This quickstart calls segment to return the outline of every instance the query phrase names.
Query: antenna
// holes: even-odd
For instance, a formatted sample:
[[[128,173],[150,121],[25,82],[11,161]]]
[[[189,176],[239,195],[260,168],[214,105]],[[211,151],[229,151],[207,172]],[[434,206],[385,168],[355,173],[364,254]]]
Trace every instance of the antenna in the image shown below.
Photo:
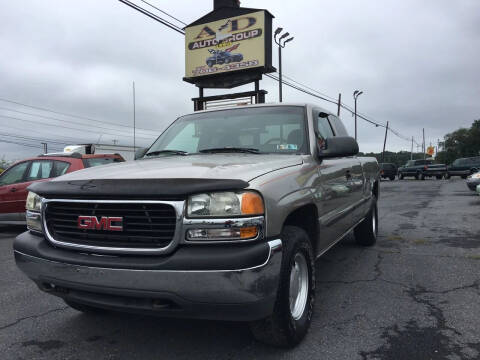
[[[135,96],[136,98],[135,89],[135,83],[133,80],[133,144],[134,152],[136,149],[136,101]]]

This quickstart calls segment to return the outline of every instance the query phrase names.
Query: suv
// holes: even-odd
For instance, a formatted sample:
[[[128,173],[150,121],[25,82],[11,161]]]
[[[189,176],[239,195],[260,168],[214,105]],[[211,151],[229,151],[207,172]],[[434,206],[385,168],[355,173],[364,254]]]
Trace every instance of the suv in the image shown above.
[[[435,177],[438,179],[443,179],[446,175],[447,168],[445,164],[435,164],[434,160],[427,159],[425,160],[409,160],[406,164],[398,169],[398,176],[401,181],[405,177],[410,176],[415,177],[416,180],[420,179],[423,180],[428,177]]]
[[[380,175],[382,179],[384,179],[388,178],[392,181],[395,180],[397,173],[397,168],[395,164],[391,163],[381,163],[380,166],[381,172],[380,170]]]
[[[6,170],[0,176],[0,224],[25,224],[25,204],[28,192],[27,187],[35,182],[47,181],[53,178],[72,172],[86,168],[116,162],[122,162],[125,160],[119,155],[115,154],[93,155],[82,155],[77,153],[67,154],[48,154],[20,161],[14,164]]]
[[[479,157],[461,158],[455,160],[447,169],[447,177],[449,178],[453,176],[461,176],[464,180],[469,175],[473,174],[480,170],[480,155]]]
[[[357,157],[358,145],[347,133],[340,119],[321,108],[313,105],[263,104],[228,109],[203,111],[180,117],[134,162],[69,174],[46,183],[31,185],[27,203],[29,231],[16,237],[14,248],[17,265],[44,291],[61,298],[74,309],[86,312],[99,309],[110,309],[176,317],[248,321],[255,336],[262,341],[279,346],[294,346],[305,336],[312,318],[315,294],[315,260],[353,230],[358,245],[371,246],[376,242],[378,225],[379,167],[375,158]]]

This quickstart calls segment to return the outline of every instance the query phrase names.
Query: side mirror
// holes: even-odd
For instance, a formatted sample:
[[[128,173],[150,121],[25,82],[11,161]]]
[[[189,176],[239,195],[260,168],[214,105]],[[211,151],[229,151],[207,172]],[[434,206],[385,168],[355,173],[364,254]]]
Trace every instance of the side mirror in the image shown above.
[[[140,159],[144,157],[148,150],[148,148],[140,148],[135,151],[135,160],[136,160]]]
[[[324,148],[318,150],[318,154],[320,158],[329,158],[344,157],[353,156],[359,153],[359,147],[357,142],[354,138],[350,137],[334,137],[325,139],[325,144]]]

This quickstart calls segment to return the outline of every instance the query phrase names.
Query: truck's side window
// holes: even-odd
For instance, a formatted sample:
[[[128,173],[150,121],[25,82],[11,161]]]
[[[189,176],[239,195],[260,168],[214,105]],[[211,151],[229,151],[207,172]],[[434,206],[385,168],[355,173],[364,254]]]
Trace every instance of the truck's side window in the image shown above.
[[[346,129],[341,120],[337,117],[333,115],[330,115],[329,118],[330,122],[335,130],[336,137],[337,136],[342,136],[340,137],[348,136],[348,133]]]
[[[330,138],[335,136],[331,125],[328,119],[329,118],[321,117],[319,115],[320,111],[316,110],[313,111],[314,121],[316,125],[316,130],[319,136],[324,139]]]
[[[70,167],[70,163],[61,161],[54,161],[55,164],[54,169],[52,176],[53,177],[57,177],[65,174],[69,168]]]

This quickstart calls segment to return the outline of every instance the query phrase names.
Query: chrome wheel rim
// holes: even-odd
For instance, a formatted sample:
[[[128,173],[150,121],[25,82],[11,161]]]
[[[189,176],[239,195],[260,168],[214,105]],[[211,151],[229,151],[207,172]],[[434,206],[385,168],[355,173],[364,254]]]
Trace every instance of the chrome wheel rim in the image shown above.
[[[289,297],[291,314],[294,320],[299,320],[303,315],[307,303],[309,286],[308,269],[306,258],[302,253],[297,253],[295,256],[293,265],[291,269],[290,278],[290,282]]]

